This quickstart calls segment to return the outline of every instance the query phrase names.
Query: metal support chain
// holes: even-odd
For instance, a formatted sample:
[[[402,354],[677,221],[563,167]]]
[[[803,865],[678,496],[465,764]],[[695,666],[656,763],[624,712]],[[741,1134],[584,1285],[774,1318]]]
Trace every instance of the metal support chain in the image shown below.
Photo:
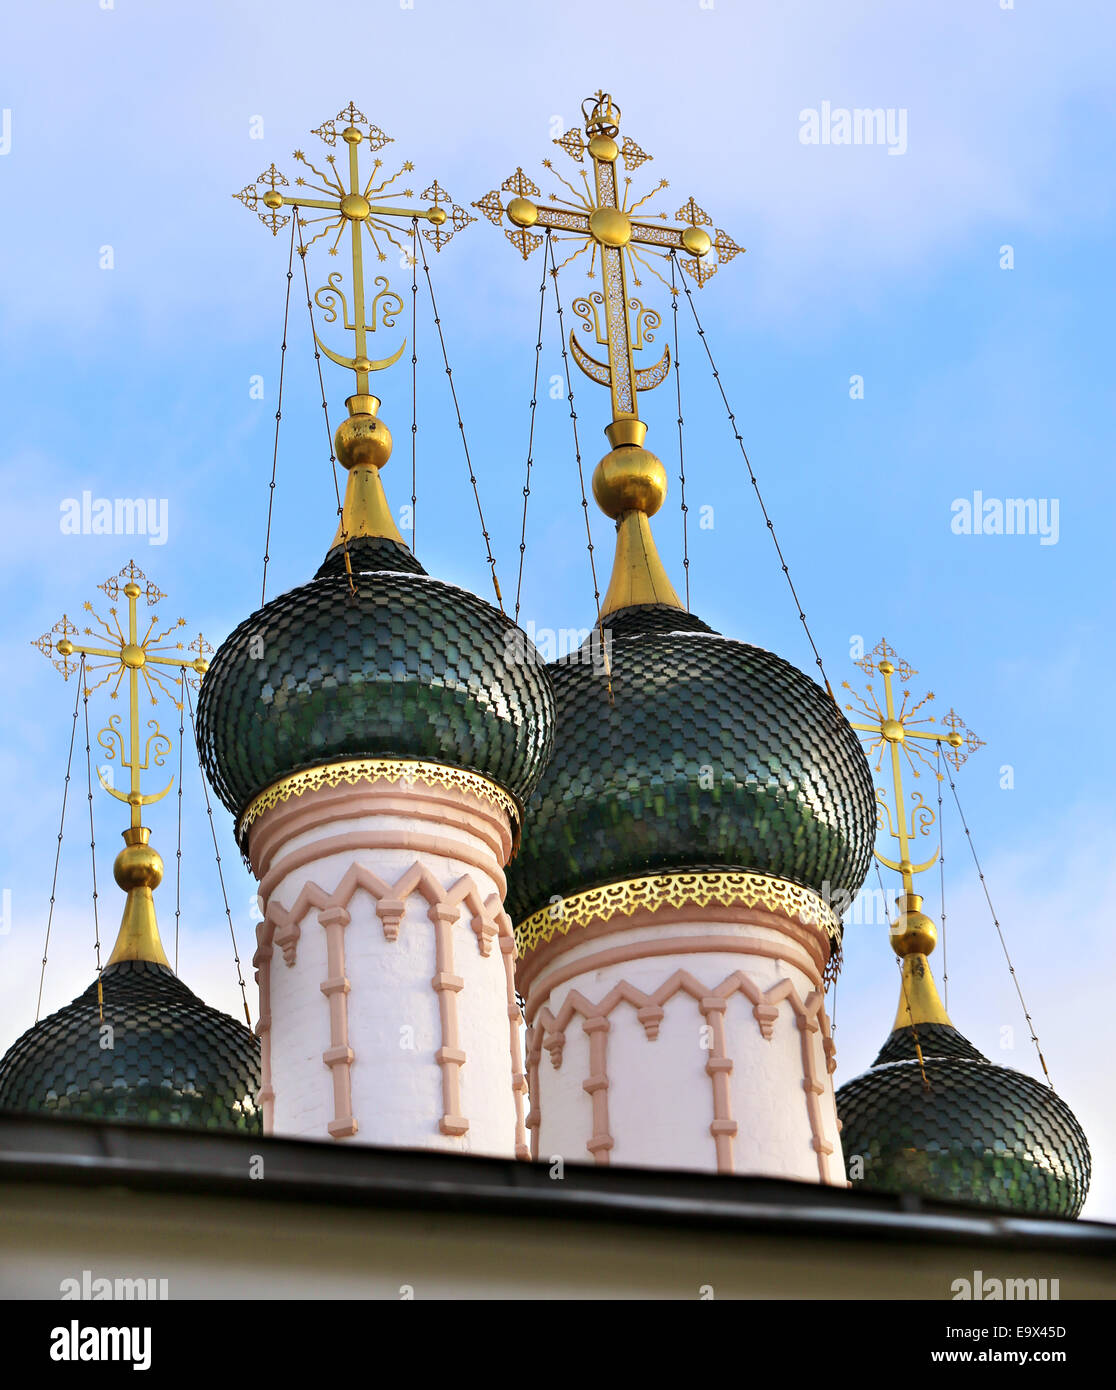
[[[683,276],[681,283],[688,300],[698,334],[701,339],[738,445],[746,465],[753,488],[767,527],[771,535],[781,566],[789,587],[823,682],[831,698],[837,703],[819,652],[814,640],[774,528],[774,524],[768,513],[752,466],[723,385],[704,331],[698,316],[691,289]]]
[[[411,334],[412,352],[411,356],[412,376],[412,423],[411,427],[412,441],[411,545],[412,553],[417,556],[416,540],[417,494],[417,294],[417,272],[418,218],[412,218],[412,251],[411,255],[412,279],[412,330]]]
[[[680,508],[682,520],[683,550],[683,565],[685,581],[686,609],[690,611],[690,560],[688,554],[688,506],[686,502],[683,433],[684,420],[682,410],[678,321],[678,306],[676,278],[676,253],[672,251],[670,257],[674,350],[674,372],[676,387],[680,494]]]
[[[80,679],[76,691],[65,777],[59,828],[56,844],[56,855],[49,901],[48,918],[45,935],[39,989],[34,1022],[39,1021],[51,930],[56,899],[56,892],[62,847],[76,729],[79,709],[84,682]],[[84,664],[84,655],[81,659]]]
[[[610,707],[614,702],[608,647],[604,634],[600,603],[600,595],[589,516],[578,431],[577,416],[565,335],[563,311],[550,229],[545,230],[546,240],[546,255],[549,259],[557,313],[562,358],[566,380],[573,439],[587,539],[587,546],[593,583],[597,630],[605,669]]]
[[[261,609],[266,601],[266,590],[267,570],[270,558],[270,538],[276,482],[280,426],[282,415],[282,402],[287,344],[291,284],[293,277],[293,252],[297,218],[292,218],[292,226],[289,257],[281,350],[278,395],[273,453],[273,465],[270,483],[261,592]]]
[[[191,696],[187,685],[185,693],[190,717],[190,723],[197,759],[199,775],[202,787],[214,850],[219,881],[225,912],[229,927],[238,979],[247,1026],[252,1027],[243,974],[223,875],[222,864],[213,818],[212,808],[201,759]]]
[[[182,865],[183,757],[185,705],[185,666],[180,671],[180,688],[178,705],[180,712],[178,777],[177,792],[178,813],[177,819],[176,878],[176,899],[174,953],[174,970],[178,975],[179,965],[179,938],[180,934]]]
[[[83,694],[84,717],[87,763],[87,794],[89,814],[91,859],[92,869],[92,898],[95,934],[95,949],[97,976],[97,990],[99,1017],[103,1022],[103,995],[101,953],[99,931],[98,893],[96,871],[91,752],[88,712],[88,699],[89,691],[85,683],[85,655],[82,654],[79,667],[79,679]]]
[[[948,961],[946,931],[947,912],[946,907],[944,863],[945,865],[944,843],[942,783],[944,779],[941,769],[942,760],[941,743],[936,743],[935,748],[937,764],[938,803],[939,847],[939,857],[941,941],[942,945],[944,1006],[948,1014]]]
[[[1053,1084],[1032,1019],[1025,1002],[1015,967],[1012,961],[1003,932],[994,907],[972,836],[962,809],[952,773],[948,773],[948,779],[962,825],[988,906],[1015,988],[1022,1009],[1045,1077],[1052,1090]]]
[[[540,299],[532,394],[530,402],[530,421],[527,451],[525,483],[523,489],[523,506],[519,562],[514,617],[517,624],[519,620],[526,545],[526,531],[531,475],[538,392],[538,386],[542,347],[543,321],[544,315],[547,267],[544,259],[540,290]]]
[[[321,395],[321,400],[329,450],[329,459],[332,470],[345,566],[350,588],[350,594],[355,596],[356,588],[348,546],[348,537],[344,527],[343,506],[339,488],[332,430],[330,426],[327,402],[321,363],[321,354],[318,347],[306,261],[306,251],[299,222],[299,209],[296,205],[292,211],[294,221],[298,228],[299,251],[303,267],[308,309]]]
[[[506,616],[496,569],[496,561],[492,552],[490,535],[486,525],[476,477],[472,462],[451,368],[423,241],[419,239],[418,244],[422,259],[435,325],[437,329],[446,373],[456,414],[471,485],[473,490],[491,572],[492,583],[501,613]]]

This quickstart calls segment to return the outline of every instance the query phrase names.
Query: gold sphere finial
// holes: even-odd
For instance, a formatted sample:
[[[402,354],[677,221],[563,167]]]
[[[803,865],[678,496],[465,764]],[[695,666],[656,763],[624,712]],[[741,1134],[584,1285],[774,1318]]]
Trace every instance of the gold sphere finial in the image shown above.
[[[381,468],[388,460],[392,451],[392,435],[387,426],[375,416],[381,402],[370,394],[349,397],[350,415],[340,423],[335,433],[334,443],[337,459],[348,470],[358,467],[370,467]]]
[[[617,520],[627,512],[638,511],[649,517],[661,508],[667,494],[667,472],[659,458],[635,441],[620,443],[613,430],[610,434],[610,441],[617,445],[597,465],[592,478],[593,493],[602,512]]]
[[[113,867],[114,878],[119,887],[126,892],[141,887],[155,889],[163,879],[164,865],[159,853],[144,841],[127,845],[116,857]]]
[[[928,955],[935,949],[938,934],[936,926],[928,916],[921,911],[922,895],[909,893],[901,896],[898,901],[899,914],[889,929],[889,939],[895,954],[901,958],[914,954]]]

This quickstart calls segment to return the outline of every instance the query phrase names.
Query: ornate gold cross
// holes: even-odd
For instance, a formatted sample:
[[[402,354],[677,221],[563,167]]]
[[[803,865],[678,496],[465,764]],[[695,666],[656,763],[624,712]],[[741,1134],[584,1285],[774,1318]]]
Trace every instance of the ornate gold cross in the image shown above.
[[[118,700],[121,684],[127,675],[129,735],[125,742],[119,714],[112,716],[97,738],[107,757],[130,771],[129,791],[115,789],[98,768],[100,783],[111,795],[130,806],[132,829],[141,826],[141,807],[158,802],[168,794],[174,778],[160,791],[149,795],[141,792],[141,774],[163,764],[172,744],[153,718],[147,722],[148,733],[141,744],[140,721],[141,679],[152,706],[157,705],[159,692],[169,697],[177,708],[182,708],[173,684],[168,684],[168,669],[203,674],[209,667],[204,655],[212,650],[200,635],[189,645],[166,640],[186,622],[181,617],[160,633],[158,616],[153,614],[141,638],[138,609],[141,598],[150,608],[166,597],[131,560],[120,572],[98,587],[114,602],[106,622],[87,601],[83,606],[106,635],[108,646],[84,645],[73,640],[79,629],[65,616],[33,644],[62,672],[66,680],[80,668],[78,657],[96,658],[85,663],[87,675],[96,672],[98,679],[84,688],[85,695],[112,681],[111,699]],[[128,604],[127,631],[121,626],[115,602],[122,593]],[[82,630],[87,638],[100,635],[89,625]],[[195,656],[174,655],[190,650]]]
[[[392,354],[374,361],[368,357],[368,333],[376,331],[378,314],[384,327],[394,327],[394,315],[402,310],[402,299],[391,290],[386,276],[376,276],[377,293],[366,307],[362,234],[366,231],[381,263],[388,259],[377,238],[377,231],[410,260],[410,253],[394,236],[397,221],[426,221],[431,227],[423,232],[439,252],[455,234],[475,219],[454,202],[436,180],[420,196],[430,204],[424,207],[401,206],[389,200],[414,197],[410,187],[389,193],[389,187],[415,166],[407,161],[392,175],[375,184],[383,160],[376,157],[367,180],[361,180],[358,153],[363,142],[375,153],[393,141],[352,104],[311,132],[331,149],[339,139],[348,146],[348,188],[337,168],[337,155],[326,154],[327,172],[316,168],[299,149],[292,157],[312,172],[320,182],[316,184],[299,175],[294,181],[295,192],[280,192],[292,186],[273,163],[256,181],[233,196],[258,215],[274,236],[290,220],[278,211],[285,206],[292,207],[300,228],[325,223],[299,252],[303,255],[316,240],[337,232],[328,253],[335,256],[346,229],[350,232],[352,316],[336,271],[314,295],[329,324],[337,321],[339,306],[344,328],[355,334],[355,352],[350,358],[331,350],[314,334],[319,348],[334,362],[356,373],[356,396],[367,397],[370,373],[390,367],[402,355],[406,341]],[[302,209],[322,210],[322,216],[302,217]],[[302,188],[323,194],[324,198],[302,195]]]
[[[97,673],[98,679],[84,688],[84,697],[111,681],[110,699],[116,700],[126,674],[129,726],[127,742],[120,727],[121,715],[112,716],[97,738],[107,758],[130,770],[129,791],[116,790],[98,767],[98,779],[107,792],[130,807],[130,826],[122,833],[126,845],[113,862],[114,879],[127,896],[119,933],[108,965],[127,960],[146,960],[170,967],[159,937],[152,893],[163,878],[163,860],[150,844],[150,830],[141,824],[142,807],[163,800],[173,784],[173,776],[163,789],[150,795],[141,791],[141,775],[152,767],[162,767],[172,744],[153,718],[148,721],[146,738],[140,734],[141,679],[152,706],[158,704],[158,694],[166,694],[178,709],[183,708],[168,672],[194,672],[199,679],[209,667],[205,657],[212,649],[200,634],[188,645],[167,640],[186,623],[181,617],[159,633],[159,619],[153,613],[141,637],[138,608],[142,598],[150,609],[166,596],[131,562],[99,587],[113,602],[106,622],[87,601],[83,606],[106,636],[104,647],[74,642],[78,629],[66,616],[33,644],[68,678],[84,665],[86,674]],[[127,631],[121,626],[115,604],[122,593],[128,604]],[[101,636],[88,626],[81,631],[85,637]]]
[[[640,268],[649,270],[671,287],[650,258],[664,259],[680,249],[690,256],[680,264],[701,288],[719,268],[743,251],[721,228],[710,237],[711,217],[690,198],[674,215],[685,226],[675,227],[634,219],[633,214],[670,185],[665,179],[638,201],[631,204],[630,173],[625,176],[622,197],[618,189],[617,160],[630,172],[652,158],[627,136],[618,146],[620,111],[609,94],[599,91],[582,104],[586,138],[574,129],[555,141],[576,163],[584,165],[587,154],[593,167],[594,185],[582,167],[582,190],[555,172],[549,159],[542,164],[560,180],[574,197],[554,196],[554,207],[538,203],[540,188],[520,169],[474,205],[499,227],[505,215],[515,228],[504,232],[526,259],[544,240],[530,228],[552,228],[556,239],[580,241],[580,246],[562,265],[591,248],[589,278],[593,279],[599,251],[603,290],[573,303],[585,326],[608,351],[608,363],[593,358],[570,332],[570,348],[579,368],[592,380],[611,388],[613,421],[638,420],[637,392],[657,387],[666,377],[671,360],[668,347],[655,366],[636,370],[632,353],[651,341],[661,318],[630,296],[630,288],[640,288]],[[505,206],[500,192],[514,194]]]
[[[911,863],[911,842],[929,831],[937,817],[918,791],[911,793],[911,805],[908,809],[903,788],[900,749],[905,754],[914,778],[920,777],[920,765],[927,766],[941,778],[929,757],[926,745],[937,747],[952,766],[958,769],[983,743],[964,724],[952,707],[942,721],[948,732],[935,732],[914,727],[935,722],[932,716],[914,717],[919,709],[936,697],[930,692],[908,710],[909,689],[902,690],[902,704],[897,710],[891,678],[896,674],[903,683],[918,672],[900,657],[883,639],[871,652],[856,664],[869,675],[881,674],[884,682],[884,703],[882,709],[871,684],[866,685],[867,698],[854,693],[848,681],[842,683],[871,722],[850,722],[853,729],[872,736],[866,740],[868,756],[879,750],[875,770],[880,771],[885,749],[889,749],[895,809],[894,825],[884,792],[877,788],[878,819],[881,829],[886,819],[889,834],[898,841],[900,856],[898,863],[875,851],[879,862],[901,874],[905,893],[912,893],[913,875],[929,869],[937,861],[938,851],[922,864]],[[853,704],[846,704],[845,709],[853,712]]]

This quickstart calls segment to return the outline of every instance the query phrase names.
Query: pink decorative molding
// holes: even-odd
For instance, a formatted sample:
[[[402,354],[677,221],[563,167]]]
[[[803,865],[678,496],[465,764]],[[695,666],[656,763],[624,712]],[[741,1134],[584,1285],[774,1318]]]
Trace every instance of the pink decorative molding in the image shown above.
[[[345,908],[334,906],[319,911],[317,919],[326,932],[328,976],[319,986],[329,1002],[331,1045],[323,1054],[323,1061],[331,1070],[334,1089],[334,1118],[327,1126],[330,1136],[337,1139],[353,1136],[357,1131],[358,1125],[352,1114],[351,1070],[354,1054],[349,1042],[347,999],[351,986],[345,972],[344,929],[349,923],[350,915]]]
[[[349,921],[348,907],[355,893],[362,890],[372,895],[387,941],[396,941],[407,901],[413,894],[425,898],[435,931],[435,973],[431,983],[438,998],[442,1042],[435,1055],[442,1072],[443,1112],[438,1126],[444,1135],[464,1135],[469,1122],[460,1112],[460,1071],[466,1060],[459,1037],[458,1000],[464,981],[454,971],[453,928],[466,910],[481,956],[490,957],[493,942],[499,940],[507,984],[512,1086],[517,1115],[516,1152],[528,1153],[522,1113],[525,1082],[518,1032],[519,1014],[514,991],[515,942],[511,923],[496,892],[484,899],[472,875],[464,874],[446,890],[423,862],[416,861],[393,883],[388,883],[363,864],[351,864],[332,893],[312,881],[304,884],[290,910],[268,896],[263,922],[257,926],[257,949],[253,959],[261,992],[262,1085],[260,1094],[266,1133],[272,1130],[274,1119],[270,1038],[270,974],[275,944],[280,944],[287,968],[296,965],[300,923],[314,910],[327,935],[328,978],[320,987],[330,1003],[331,1047],[322,1057],[333,1073],[334,1117],[327,1129],[337,1139],[355,1134],[358,1124],[351,1112],[351,1065],[354,1059],[348,1036],[348,985],[344,962],[344,929]],[[456,840],[452,851],[438,851],[461,859]]]
[[[397,816],[410,822],[427,821],[443,826],[460,824],[487,846],[500,871],[511,856],[512,830],[505,816],[483,800],[458,789],[412,785],[404,791],[397,783],[377,778],[355,786],[321,787],[269,809],[252,826],[249,833],[249,852],[253,870],[262,887],[277,854],[290,839],[336,823],[367,816]],[[505,890],[501,872],[494,875],[503,895]],[[459,847],[465,841],[452,840]]]
[[[729,1079],[734,1065],[727,1053],[724,1015],[728,1000],[739,991],[750,1001],[763,1039],[771,1041],[781,1002],[789,1003],[801,1034],[801,1053],[807,1114],[821,1182],[831,1183],[828,1160],[836,1148],[825,1136],[820,1101],[826,1087],[819,1074],[819,1050],[814,1041],[821,1031],[826,1073],[832,1070],[833,1051],[821,988],[815,987],[803,1001],[792,981],[785,978],[764,990],[744,971],[735,971],[711,991],[686,970],[676,970],[651,994],[622,979],[596,1004],[575,988],[568,992],[556,1016],[546,1005],[535,1002],[528,1008],[528,1071],[533,1105],[527,1123],[532,1132],[532,1156],[538,1158],[540,1119],[539,1070],[542,1050],[546,1049],[555,1068],[561,1067],[567,1027],[576,1015],[589,1039],[589,1075],[583,1085],[592,1098],[592,1132],[586,1146],[598,1164],[606,1163],[614,1141],[609,1128],[607,1046],[610,1014],[622,1003],[634,1008],[649,1040],[656,1040],[666,1005],[680,993],[695,999],[710,1028],[712,1040],[705,1070],[711,1079],[713,1119],[709,1131],[714,1141],[718,1172],[734,1172],[733,1142],[739,1129],[732,1114]],[[643,943],[670,947],[660,954],[683,954],[695,938],[681,938],[672,942]],[[606,951],[578,961],[579,973],[597,970]],[[633,946],[632,957],[641,957],[651,953]]]
[[[540,1004],[561,984],[572,978],[617,964],[663,956],[712,953],[757,956],[793,965],[802,972],[815,988],[822,988],[822,975],[812,958],[797,948],[793,942],[729,935],[709,934],[632,941],[566,961],[558,957],[551,960],[552,968],[544,972],[536,971],[530,977],[521,967],[517,972],[518,984],[526,992],[527,1020],[531,1020]]]
[[[520,1033],[523,1020],[516,997],[515,984],[516,943],[512,934],[500,936],[500,946],[505,970],[513,1087],[516,1117],[515,1153],[517,1158],[526,1160],[531,1157],[527,1137],[524,1110],[528,1089],[527,1077],[524,1065]]]
[[[646,927],[657,928],[698,924],[709,929],[707,935],[689,938],[688,952],[736,951],[731,934],[716,934],[718,924],[766,929],[779,934],[777,950],[768,945],[762,954],[792,962],[820,986],[830,955],[830,940],[823,929],[760,907],[742,903],[727,906],[711,904],[700,908],[663,906],[654,912],[641,908],[628,915],[618,913],[608,918],[600,917],[571,934],[559,934],[535,947],[521,959],[517,972],[517,983],[522,994],[529,999],[537,981],[546,976],[548,991],[556,977],[549,974],[573,950]],[[645,939],[629,959],[666,953],[653,939]]]

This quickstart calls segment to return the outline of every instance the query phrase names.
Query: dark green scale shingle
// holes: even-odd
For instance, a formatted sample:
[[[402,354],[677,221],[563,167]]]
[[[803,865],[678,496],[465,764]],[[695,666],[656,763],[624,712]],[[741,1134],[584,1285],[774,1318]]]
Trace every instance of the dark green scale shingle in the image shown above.
[[[836,1096],[846,1166],[855,1155],[863,1160],[862,1174],[853,1185],[870,1190],[913,1193],[938,1200],[973,1203],[1017,1212],[1077,1217],[1087,1195],[1092,1164],[1087,1139],[1071,1110],[1050,1087],[1025,1074],[989,1063],[952,1025],[919,1024],[917,1030],[928,1087],[924,1083],[910,1028],[895,1029],[870,1070],[840,1087]]]
[[[533,790],[551,751],[554,700],[545,668],[535,648],[507,618],[471,593],[427,576],[408,549],[388,540],[359,540],[348,546],[358,592],[352,595],[341,549],[332,551],[312,582],[282,595],[248,618],[220,647],[201,686],[197,725],[207,773],[225,806],[239,815],[259,792],[289,774],[317,764],[366,757],[398,757],[434,761],[481,774],[524,802]]]
[[[549,666],[556,699],[555,754],[528,806],[521,853],[509,868],[508,910],[517,922],[552,900],[592,886],[665,869],[720,868],[749,869],[796,881],[824,894],[858,891],[868,870],[875,833],[875,804],[870,773],[857,737],[824,691],[790,664],[759,648],[722,638],[692,613],[651,605],[619,611],[604,621],[611,638],[612,704],[602,664],[592,665],[590,646]]]
[[[260,1132],[261,1120],[254,1101],[260,1084],[259,1042],[244,1025],[205,1004],[166,967],[147,962],[126,961],[107,967],[102,974],[103,1020],[98,1006],[96,981],[70,1004],[39,1022],[15,1042],[0,1062],[0,1110],[51,1113],[78,1117]]]

